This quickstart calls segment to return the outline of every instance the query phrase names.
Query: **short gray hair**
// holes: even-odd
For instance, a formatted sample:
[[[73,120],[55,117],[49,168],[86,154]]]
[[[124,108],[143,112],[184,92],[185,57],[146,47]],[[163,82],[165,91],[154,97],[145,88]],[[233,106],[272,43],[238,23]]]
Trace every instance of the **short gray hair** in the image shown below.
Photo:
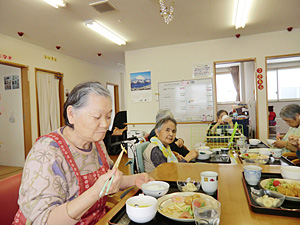
[[[284,119],[296,119],[296,115],[299,114],[300,116],[300,106],[296,104],[290,104],[285,106],[281,109],[280,113],[280,117]]]
[[[157,112],[156,119],[156,123],[157,123],[162,119],[168,117],[173,118],[174,120],[174,116],[173,113],[169,110],[165,110],[161,109]]]
[[[173,122],[175,125],[176,128],[177,124],[177,123],[175,119],[171,117],[166,117],[162,119],[158,122],[156,124],[154,129],[158,131],[159,132],[161,131],[163,124],[164,124],[169,121]]]
[[[99,82],[87,82],[79,84],[73,88],[64,104],[63,116],[65,121],[65,125],[74,128],[74,125],[69,122],[67,114],[67,109],[71,104],[71,106],[76,109],[74,110],[82,108],[86,106],[88,101],[88,97],[90,93],[94,93],[100,96],[106,97],[110,99],[111,101],[111,95],[109,91]]]

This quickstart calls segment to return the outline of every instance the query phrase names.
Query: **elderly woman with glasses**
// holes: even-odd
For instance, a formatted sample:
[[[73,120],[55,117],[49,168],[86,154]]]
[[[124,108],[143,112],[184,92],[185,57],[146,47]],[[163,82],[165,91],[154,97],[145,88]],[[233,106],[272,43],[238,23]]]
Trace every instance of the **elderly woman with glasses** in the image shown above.
[[[107,153],[105,146],[102,141],[111,122],[112,105],[109,91],[101,84],[97,82],[87,82],[78,85],[71,91],[64,105],[64,110],[63,114],[66,125],[47,135],[41,136],[33,146],[28,155],[24,166],[19,198],[18,202],[19,206],[19,210],[16,215],[13,224],[20,224],[55,225],[82,224],[89,225],[97,223],[98,220],[105,215],[108,210],[106,206],[107,194],[112,194],[117,192],[121,189],[136,185],[140,188],[143,183],[147,183],[151,179],[148,174],[144,173],[130,176],[125,176],[117,169],[112,169],[113,163]],[[106,181],[114,175],[112,184],[105,194],[100,196],[99,195]]]
[[[177,163],[178,162],[188,162],[194,159],[198,156],[198,151],[194,150],[190,150],[188,154],[184,157],[177,153],[172,152],[170,148],[170,144],[174,141],[176,134],[176,129],[177,123],[173,118],[169,117],[165,117],[158,122],[155,127],[156,136],[152,137],[150,140],[151,143],[148,145],[143,154],[144,163],[145,171],[149,173],[156,167],[162,163],[171,162]]]

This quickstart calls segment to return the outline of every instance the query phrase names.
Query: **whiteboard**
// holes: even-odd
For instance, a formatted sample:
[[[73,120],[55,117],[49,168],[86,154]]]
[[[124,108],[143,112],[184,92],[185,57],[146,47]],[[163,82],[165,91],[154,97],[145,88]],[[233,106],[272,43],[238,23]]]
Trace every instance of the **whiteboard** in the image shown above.
[[[213,121],[214,113],[214,94],[213,81],[212,77],[207,79],[188,80],[182,81],[162,82],[158,83],[159,99],[159,105],[160,109],[170,110],[174,115],[177,122],[192,122],[196,121],[200,122],[209,121]]]

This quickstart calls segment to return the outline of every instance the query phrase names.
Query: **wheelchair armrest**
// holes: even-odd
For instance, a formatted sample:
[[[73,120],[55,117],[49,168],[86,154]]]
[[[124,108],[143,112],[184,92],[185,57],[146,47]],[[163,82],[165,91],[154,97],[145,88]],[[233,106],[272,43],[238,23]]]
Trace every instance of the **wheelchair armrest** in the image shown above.
[[[133,160],[132,159],[130,160],[127,162],[126,162],[125,166],[126,166],[133,163]]]

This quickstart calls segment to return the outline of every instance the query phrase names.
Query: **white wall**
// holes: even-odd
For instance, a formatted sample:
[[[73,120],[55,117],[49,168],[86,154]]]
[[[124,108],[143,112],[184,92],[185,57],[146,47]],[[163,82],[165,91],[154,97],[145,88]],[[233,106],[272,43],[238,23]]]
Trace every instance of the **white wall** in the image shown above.
[[[0,125],[0,165],[15,166],[23,166],[25,159],[24,149],[23,122],[22,101],[21,78],[21,69],[4,65],[0,65]],[[5,90],[4,83],[4,77],[10,76],[15,75],[19,76],[19,89],[9,89]]]
[[[128,121],[130,123],[154,122],[156,113],[159,107],[155,94],[158,92],[158,82],[182,80],[192,79],[192,69],[194,64],[198,64],[216,61],[237,60],[251,58],[256,58],[256,68],[263,68],[263,79],[264,85],[266,88],[266,77],[265,58],[267,56],[279,55],[296,53],[300,52],[300,29],[295,29],[291,32],[283,31],[247,36],[242,36],[238,39],[234,38],[219,39],[192,43],[174,45],[131,51],[125,52],[126,68],[126,81]],[[152,102],[146,103],[132,103],[130,97],[130,86],[129,79],[132,72],[146,71],[151,70],[152,86]],[[268,121],[266,89],[258,90],[258,118],[259,139],[266,141],[267,137],[267,125]],[[178,125],[178,136],[184,138],[189,148],[192,144],[191,135],[191,125]],[[198,125],[201,132],[206,129],[207,125]],[[149,126],[137,126],[134,128],[147,130]],[[205,138],[200,136],[199,140]]]
[[[119,71],[106,68],[70,57],[63,55],[63,47],[59,52],[45,49],[38,46],[27,43],[23,41],[0,34],[0,53],[12,56],[12,60],[7,61],[10,62],[26,65],[29,67],[28,73],[30,85],[30,105],[31,115],[32,137],[33,144],[37,136],[37,114],[35,80],[35,68],[39,68],[64,73],[64,88],[71,90],[76,85],[81,82],[88,81],[98,81],[105,85],[107,81],[121,86],[121,75]],[[45,55],[57,58],[56,62],[51,60],[45,59]],[[9,141],[15,141],[15,137],[11,136]],[[1,125],[0,129],[3,129]]]

